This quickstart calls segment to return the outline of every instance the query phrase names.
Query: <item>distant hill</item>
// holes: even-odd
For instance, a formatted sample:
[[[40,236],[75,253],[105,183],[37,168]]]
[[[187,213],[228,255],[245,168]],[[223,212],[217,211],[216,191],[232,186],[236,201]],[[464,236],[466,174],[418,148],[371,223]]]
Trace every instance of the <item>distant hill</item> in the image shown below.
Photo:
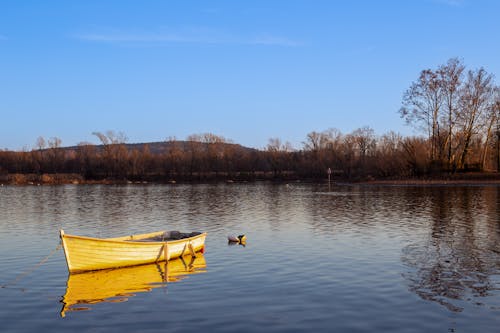
[[[179,140],[175,141],[163,141],[159,142],[137,143],[124,143],[125,147],[130,151],[137,150],[142,151],[147,146],[149,149],[150,153],[156,155],[165,153],[174,148],[186,152],[194,148],[200,150],[208,149],[209,143],[194,141],[188,141]],[[239,144],[229,143],[217,143],[217,148],[222,151],[224,150],[231,149],[234,151],[238,151],[250,153],[251,152],[258,152],[258,149],[246,147]],[[80,146],[71,146],[67,147],[62,147],[60,148],[66,151],[74,151],[78,150]],[[105,145],[99,144],[89,144],[99,151],[103,149]]]

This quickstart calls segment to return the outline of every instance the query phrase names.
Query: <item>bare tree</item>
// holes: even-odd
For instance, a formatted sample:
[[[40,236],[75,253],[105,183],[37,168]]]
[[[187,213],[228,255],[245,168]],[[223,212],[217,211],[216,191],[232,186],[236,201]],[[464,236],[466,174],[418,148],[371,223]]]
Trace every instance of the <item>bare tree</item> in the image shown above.
[[[284,143],[278,138],[271,138],[268,140],[268,144],[266,148],[267,154],[267,159],[270,165],[272,170],[275,177],[282,174],[285,172],[290,171],[291,167],[290,163],[291,163],[290,157],[293,150],[292,145],[288,141]]]
[[[493,148],[492,145],[495,134],[496,134],[497,138],[500,133],[495,133],[495,126],[498,129],[500,110],[500,87],[496,85],[493,89],[490,102],[485,115],[485,120],[486,132],[485,136],[484,143],[481,155],[481,163],[482,169],[485,169],[487,161],[488,154],[490,147]],[[497,147],[498,145],[498,139],[497,141]]]
[[[385,177],[389,177],[398,175],[405,171],[404,159],[402,152],[404,151],[403,146],[403,137],[399,134],[392,131],[381,136],[378,141],[376,150],[377,154],[376,163],[378,173]]]
[[[497,168],[497,172],[500,172],[500,88],[498,85],[495,90],[496,90],[495,96],[495,100],[493,108],[496,112],[496,127],[497,143],[496,156]]]
[[[107,133],[97,132],[93,132],[92,134],[98,137],[101,142],[103,145],[120,144],[126,143],[128,140],[127,136],[122,132],[121,131],[117,133],[113,130],[109,130],[105,132]]]
[[[276,138],[270,138],[268,139],[268,143],[266,149],[269,152],[278,152],[286,150],[285,148],[284,150],[285,145],[282,142],[280,138],[274,137]]]
[[[426,173],[429,162],[428,144],[421,138],[415,137],[407,137],[402,142],[406,163],[410,172],[409,174],[403,176],[416,176],[418,177]]]
[[[170,137],[165,141],[168,143],[167,150],[165,153],[165,161],[164,166],[165,174],[172,180],[177,175],[181,172],[182,166],[182,162],[184,155],[184,151],[181,146],[178,140],[174,137]]]
[[[217,178],[219,173],[221,161],[224,159],[224,146],[228,141],[223,136],[219,136],[212,133],[205,133],[201,135],[201,142],[205,144],[206,148],[206,163],[208,172],[215,172],[215,177]]]
[[[452,170],[452,164],[454,159],[453,138],[453,132],[456,121],[456,117],[458,110],[463,73],[465,66],[456,58],[451,58],[446,64],[439,67],[438,71],[440,78],[444,100],[444,104],[446,112],[446,115],[444,116],[445,122],[448,128],[448,132],[444,144],[445,150],[447,146],[447,160],[448,170]]]
[[[44,151],[46,147],[46,143],[45,139],[41,136],[39,136],[36,141],[35,146],[37,150],[35,154],[34,161],[36,166],[35,167],[37,173],[43,173],[44,169]]]
[[[360,157],[363,161],[365,159],[369,152],[374,152],[376,146],[376,142],[375,133],[373,129],[368,126],[366,126],[355,130],[352,134],[358,147]]]
[[[493,90],[493,79],[492,75],[487,73],[483,68],[474,71],[468,70],[467,77],[462,90],[460,104],[461,107],[457,119],[461,126],[462,141],[461,144],[461,153],[459,163],[459,167],[463,168],[465,165],[471,142],[474,135],[478,133],[481,126],[481,120],[490,106]]]
[[[48,140],[49,154],[49,162],[51,167],[51,171],[55,173],[56,172],[57,172],[63,168],[62,166],[64,162],[64,152],[61,148],[62,140],[57,137],[53,137]]]
[[[304,146],[304,150],[306,150],[316,152],[321,148],[321,137],[322,137],[321,133],[314,131],[309,133],[308,132],[306,140],[303,144]]]
[[[36,141],[36,143],[35,147],[40,151],[44,149],[45,149],[46,145],[46,143],[45,139],[41,136],[39,136]]]
[[[190,177],[193,177],[194,172],[201,170],[201,165],[202,155],[203,151],[201,143],[202,137],[198,134],[192,134],[187,137],[189,156],[189,169]]]
[[[93,178],[96,174],[95,166],[97,157],[95,146],[91,143],[87,142],[80,142],[77,149],[76,156],[77,161],[80,174],[85,178],[89,179]]]
[[[56,137],[52,137],[52,138],[48,140],[48,144],[49,148],[55,149],[56,148],[60,148],[62,143],[62,140],[60,138]]]
[[[123,132],[116,133],[109,129],[105,134],[98,132],[93,132],[92,134],[98,137],[103,147],[105,169],[107,170],[107,175],[114,177],[122,178],[126,176],[126,168],[128,153],[125,144],[128,139]]]
[[[341,162],[342,160],[341,166],[348,178],[351,178],[355,164],[356,154],[355,155],[356,147],[356,139],[352,134],[348,134],[344,136],[342,147],[342,157]]]
[[[426,131],[431,142],[431,160],[435,160],[438,156],[438,138],[440,137],[439,114],[444,101],[442,84],[438,72],[428,69],[421,72],[418,80],[412,83],[409,89],[404,93],[403,100],[403,105],[399,111],[400,115],[407,123],[419,129]]]

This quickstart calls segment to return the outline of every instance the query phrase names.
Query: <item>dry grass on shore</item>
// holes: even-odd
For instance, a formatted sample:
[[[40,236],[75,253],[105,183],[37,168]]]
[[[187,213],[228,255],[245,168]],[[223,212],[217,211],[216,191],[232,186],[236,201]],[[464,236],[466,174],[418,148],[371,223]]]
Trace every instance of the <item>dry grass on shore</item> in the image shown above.
[[[335,179],[334,182],[338,184],[380,185],[395,186],[412,186],[467,185],[500,185],[500,173],[496,172],[464,173],[451,175],[422,178],[394,179],[376,179],[372,177],[362,180]],[[154,181],[155,180],[142,181],[138,180],[134,181],[127,180],[99,179],[101,180],[84,179],[81,175],[77,174],[5,174],[0,176],[0,184],[7,185],[51,185],[74,184],[114,184],[143,183],[177,183],[174,179]],[[259,177],[253,180],[263,180],[280,181],[271,177]],[[192,182],[203,181],[200,179],[179,179],[179,181]],[[237,180],[220,178],[218,181],[232,182]],[[316,182],[322,182],[326,180],[317,178]],[[302,181],[315,182],[315,180],[309,179]],[[288,182],[287,178],[281,181]],[[212,179],[212,181],[217,181],[217,179]],[[205,181],[210,180],[208,177]]]
[[[425,178],[401,179],[372,179],[359,182],[359,184],[376,185],[396,185],[403,186],[448,185],[500,185],[500,172],[472,172],[470,173],[462,173],[444,176],[429,177]]]

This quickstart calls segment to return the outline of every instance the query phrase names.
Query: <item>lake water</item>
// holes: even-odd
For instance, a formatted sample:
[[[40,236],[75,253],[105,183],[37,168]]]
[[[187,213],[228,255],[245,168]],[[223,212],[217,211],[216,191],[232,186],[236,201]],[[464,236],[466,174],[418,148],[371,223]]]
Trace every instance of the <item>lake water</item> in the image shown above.
[[[334,186],[307,184],[234,183],[214,185],[97,185],[0,187],[0,332],[191,332],[196,330],[222,332],[498,332],[500,323],[500,186],[444,186],[422,187],[372,186]],[[93,279],[78,281],[68,276],[63,250],[57,250],[60,227],[70,234],[109,237],[161,230],[208,231],[205,254],[197,264],[177,262],[179,277],[160,281],[145,276],[157,268],[140,268],[141,272],[123,270],[99,273]],[[228,246],[227,234],[247,234],[247,246]]]

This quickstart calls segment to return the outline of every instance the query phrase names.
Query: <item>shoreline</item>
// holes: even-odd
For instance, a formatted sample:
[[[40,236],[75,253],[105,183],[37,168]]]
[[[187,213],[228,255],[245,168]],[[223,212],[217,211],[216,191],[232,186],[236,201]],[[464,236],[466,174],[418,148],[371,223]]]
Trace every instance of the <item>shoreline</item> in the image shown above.
[[[475,179],[471,180],[464,179],[448,180],[441,180],[437,179],[431,180],[413,180],[409,179],[407,180],[378,180],[364,181],[353,183],[354,184],[364,185],[371,186],[448,186],[453,185],[476,186],[486,186],[495,185],[500,186],[500,179],[488,180],[479,180]]]
[[[40,175],[32,174],[9,174],[0,176],[0,186],[26,186],[59,185],[123,185],[156,184],[198,184],[243,183],[268,182],[279,183],[318,183],[329,184],[327,179],[293,179],[270,177],[257,177],[252,179],[223,177],[217,178],[191,177],[193,178],[181,177],[177,179],[123,179],[119,180],[113,179],[84,179],[81,175],[75,174],[44,174]],[[350,180],[348,179],[335,179],[331,181],[331,185],[336,186],[351,186],[355,185],[364,186],[448,186],[452,185],[475,186],[487,186],[491,185],[500,186],[500,173],[479,173],[459,174],[448,176],[439,176],[422,179],[409,178],[405,179],[375,179],[371,177],[367,179]]]

